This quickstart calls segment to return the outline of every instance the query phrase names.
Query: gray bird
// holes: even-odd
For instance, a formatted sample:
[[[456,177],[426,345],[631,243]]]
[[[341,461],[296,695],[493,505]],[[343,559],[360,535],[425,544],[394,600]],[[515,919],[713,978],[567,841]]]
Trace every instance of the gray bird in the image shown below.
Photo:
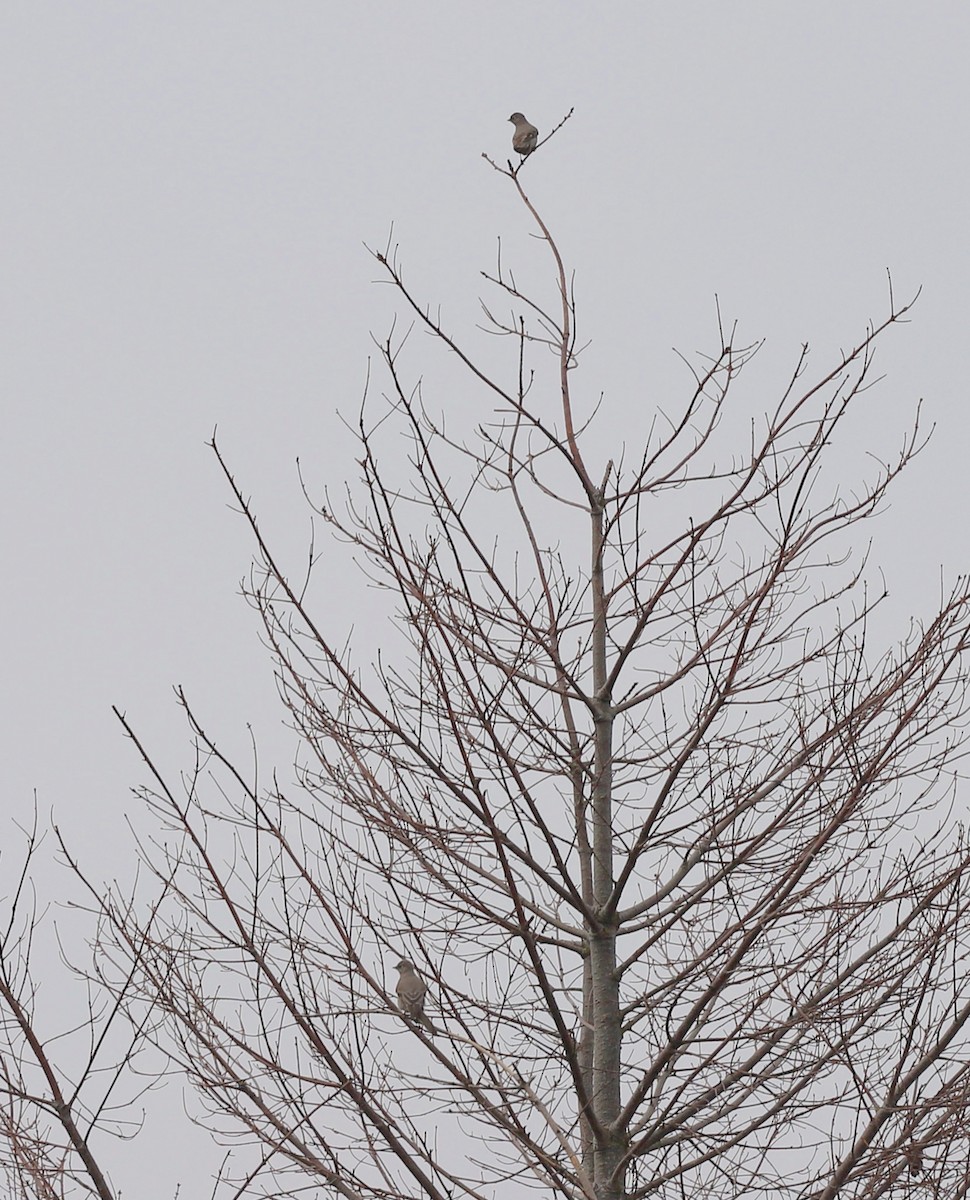
[[[512,137],[512,145],[514,150],[524,158],[533,152],[536,147],[538,136],[538,130],[519,112],[514,112],[509,119],[516,127]]]
[[[403,958],[395,965],[400,974],[395,988],[399,1006],[406,1017],[421,1024],[431,1033],[438,1032],[423,1010],[428,988],[409,960]]]

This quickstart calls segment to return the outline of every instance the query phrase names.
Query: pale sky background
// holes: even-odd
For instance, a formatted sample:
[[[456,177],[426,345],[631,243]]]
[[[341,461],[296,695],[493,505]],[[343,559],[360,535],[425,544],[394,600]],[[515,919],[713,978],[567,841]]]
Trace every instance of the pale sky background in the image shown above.
[[[35,792],[97,875],[124,877],[131,854],[123,821],[143,775],[109,708],[116,703],[169,765],[188,760],[186,734],[170,689],[182,684],[225,746],[244,748],[250,721],[267,758],[284,770],[293,755],[254,615],[237,594],[252,550],[206,442],[217,425],[221,446],[285,561],[301,566],[310,526],[294,460],[316,486],[355,478],[353,447],[336,414],[356,415],[374,334],[386,334],[394,305],[362,243],[383,248],[392,222],[410,284],[475,345],[478,298],[501,236],[506,260],[548,279],[512,190],[480,156],[509,156],[509,112],[521,109],[544,133],[575,105],[575,117],[528,166],[528,185],[575,272],[581,329],[593,341],[580,371],[589,393],[603,392],[619,438],[637,442],[656,404],[686,393],[687,375],[673,353],[716,348],[715,295],[743,341],[768,340],[745,396],[753,416],[771,405],[806,340],[820,365],[887,313],[887,267],[899,298],[924,288],[911,322],[884,342],[879,364],[888,377],[870,397],[871,432],[882,457],[898,448],[920,397],[938,432],[872,533],[901,618],[932,608],[940,582],[967,568],[968,184],[970,5],[879,0],[659,3],[399,3],[9,0],[0,13],[0,321],[3,721],[3,870],[18,848],[13,820],[28,820]],[[368,645],[381,643],[359,590],[341,573],[329,596],[337,629],[355,620]],[[130,1195],[170,1196],[182,1165],[161,1155],[155,1191],[124,1177]],[[415,376],[433,367],[430,344],[414,343],[408,363]],[[426,394],[432,404],[462,406],[460,390],[436,395],[430,374]]]

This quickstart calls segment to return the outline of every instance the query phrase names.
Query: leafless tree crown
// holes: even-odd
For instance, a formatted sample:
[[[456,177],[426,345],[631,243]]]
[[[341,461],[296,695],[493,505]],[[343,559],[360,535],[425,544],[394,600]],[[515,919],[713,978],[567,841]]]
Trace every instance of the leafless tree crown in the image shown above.
[[[379,343],[386,395],[365,397],[357,425],[361,486],[336,499],[308,494],[334,538],[298,580],[277,561],[216,443],[212,444],[259,550],[247,593],[259,614],[300,750],[294,781],[267,780],[230,762],[183,695],[198,754],[192,772],[174,783],[121,716],[153,779],[141,794],[161,824],[140,849],[157,882],[149,905],[93,888],[102,980],[196,1089],[199,1121],[248,1144],[226,1172],[227,1193],[476,1200],[538,1195],[588,1199],[963,1196],[970,1190],[967,839],[949,815],[967,708],[968,587],[961,580],[897,641],[873,633],[882,590],[855,539],[923,442],[918,418],[894,461],[868,459],[849,488],[829,466],[836,434],[868,396],[875,345],[909,308],[896,304],[833,364],[815,373],[806,347],[768,412],[747,408],[738,382],[755,349],[725,330],[677,403],[625,398],[626,422],[576,383],[581,354],[572,276],[524,181],[541,169],[545,149],[500,173],[549,251],[551,303],[500,265],[487,278],[486,329],[504,339],[479,359],[409,285],[391,245],[373,257],[412,321],[462,374],[437,415],[409,374],[396,331]],[[328,600],[347,596],[348,560],[393,601],[393,619],[349,645],[327,633]],[[399,1007],[393,967],[406,958],[421,975],[428,1026]]]

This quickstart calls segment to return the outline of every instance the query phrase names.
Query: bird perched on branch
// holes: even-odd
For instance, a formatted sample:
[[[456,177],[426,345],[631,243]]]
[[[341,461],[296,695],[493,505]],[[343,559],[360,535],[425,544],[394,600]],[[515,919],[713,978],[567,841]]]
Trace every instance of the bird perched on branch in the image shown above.
[[[407,1018],[422,1025],[432,1034],[438,1032],[423,1010],[428,988],[409,960],[403,958],[395,965],[400,975],[395,988],[400,1009]]]
[[[522,113],[516,112],[511,115],[509,119],[516,127],[512,137],[512,145],[514,150],[524,158],[533,152],[536,147],[538,136],[538,129],[530,123]]]

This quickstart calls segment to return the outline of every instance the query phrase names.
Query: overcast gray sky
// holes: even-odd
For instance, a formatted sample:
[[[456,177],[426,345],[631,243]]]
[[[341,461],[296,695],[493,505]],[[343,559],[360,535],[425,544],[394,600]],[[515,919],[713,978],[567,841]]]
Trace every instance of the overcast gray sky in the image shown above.
[[[509,112],[521,109],[544,132],[574,105],[574,118],[528,167],[528,183],[575,271],[581,330],[592,343],[582,366],[584,387],[604,397],[619,436],[634,443],[658,402],[673,403],[688,379],[674,354],[716,346],[715,297],[744,340],[768,339],[746,400],[753,413],[770,406],[803,341],[821,362],[887,313],[887,267],[899,297],[924,289],[911,324],[892,335],[879,360],[888,377],[871,398],[872,433],[883,456],[897,448],[921,396],[938,436],[903,482],[875,538],[901,613],[932,607],[941,568],[949,578],[967,566],[966,359],[970,265],[967,218],[970,9],[965,3],[840,2],[528,3],[143,2],[9,1],[0,15],[0,316],[3,435],[0,445],[3,676],[3,802],[6,822],[29,815],[34,791],[97,870],[116,874],[139,765],[109,710],[116,703],[172,762],[186,738],[170,687],[183,684],[226,745],[243,747],[251,721],[270,757],[288,753],[268,660],[238,589],[252,550],[205,443],[217,425],[222,448],[285,559],[301,564],[310,527],[294,460],[316,485],[354,477],[353,447],[336,414],[357,412],[374,333],[385,333],[394,308],[362,243],[383,247],[392,221],[410,283],[460,331],[479,319],[477,298],[500,236],[506,262],[543,272],[513,191],[480,157],[509,155]],[[334,622],[366,625],[367,603],[340,579],[332,596]],[[409,351],[413,372],[424,369],[421,345]]]

